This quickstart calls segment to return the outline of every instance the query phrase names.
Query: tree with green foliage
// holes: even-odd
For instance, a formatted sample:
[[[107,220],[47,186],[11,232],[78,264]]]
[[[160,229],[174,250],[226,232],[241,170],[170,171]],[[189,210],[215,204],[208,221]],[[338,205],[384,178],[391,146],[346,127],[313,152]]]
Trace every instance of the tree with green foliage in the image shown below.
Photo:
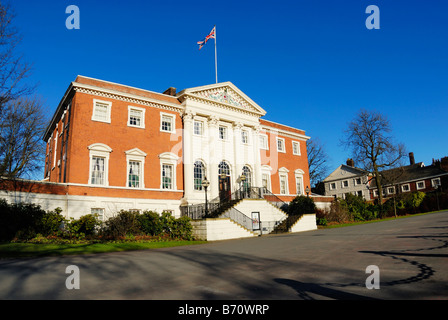
[[[313,199],[307,196],[300,195],[296,197],[289,203],[287,214],[292,215],[299,215],[311,213],[315,213],[316,207],[315,203],[314,203]]]

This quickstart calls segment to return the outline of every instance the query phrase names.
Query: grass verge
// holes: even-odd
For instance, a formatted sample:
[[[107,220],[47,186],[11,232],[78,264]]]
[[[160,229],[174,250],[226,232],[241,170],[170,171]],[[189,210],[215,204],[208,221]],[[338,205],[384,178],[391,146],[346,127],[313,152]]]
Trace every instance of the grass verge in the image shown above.
[[[319,225],[318,228],[321,229],[337,228],[342,227],[358,225],[363,224],[379,222],[393,220],[418,216],[434,213],[438,213],[446,211],[447,210],[441,210],[439,211],[435,211],[423,213],[410,214],[398,216],[396,217],[389,217],[381,219],[370,220],[364,221],[349,222],[341,223],[337,223],[331,224],[324,226]]]
[[[178,241],[143,242],[104,243],[80,244],[43,244],[21,243],[0,243],[0,258],[12,258],[33,257],[52,256],[73,255],[90,254],[112,252],[117,252],[133,250],[144,250],[180,246],[200,244],[206,243],[206,241],[185,241],[182,240]]]

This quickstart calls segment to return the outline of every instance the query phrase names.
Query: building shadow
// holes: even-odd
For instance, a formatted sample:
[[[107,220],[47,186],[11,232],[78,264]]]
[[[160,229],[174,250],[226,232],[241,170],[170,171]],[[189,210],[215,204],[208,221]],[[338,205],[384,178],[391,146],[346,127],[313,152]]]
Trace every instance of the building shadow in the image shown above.
[[[322,286],[322,285],[314,283],[307,283],[289,279],[277,278],[273,280],[280,284],[288,286],[295,290],[300,298],[306,300],[316,300],[310,294],[318,295],[324,297],[331,299],[342,300],[380,300],[375,298],[347,292]]]

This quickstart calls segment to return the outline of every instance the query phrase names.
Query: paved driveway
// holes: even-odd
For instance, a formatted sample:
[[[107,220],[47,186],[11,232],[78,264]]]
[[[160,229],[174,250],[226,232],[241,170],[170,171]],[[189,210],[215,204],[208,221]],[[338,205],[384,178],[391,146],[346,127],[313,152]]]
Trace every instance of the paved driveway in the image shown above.
[[[319,230],[293,234],[266,236],[248,239],[223,241],[201,245],[153,250],[80,256],[72,256],[14,260],[0,260],[0,299],[310,299],[448,299],[448,212],[444,212],[390,221],[342,228]],[[66,289],[66,268],[70,265],[76,265],[80,271],[80,289]],[[371,264],[379,268],[380,289],[369,289],[365,285],[368,275],[365,268]]]

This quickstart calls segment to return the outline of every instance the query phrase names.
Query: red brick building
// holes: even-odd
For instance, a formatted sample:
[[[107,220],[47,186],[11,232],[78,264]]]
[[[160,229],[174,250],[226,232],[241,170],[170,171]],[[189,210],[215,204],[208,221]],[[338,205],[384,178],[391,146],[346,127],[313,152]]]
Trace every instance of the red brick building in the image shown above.
[[[218,198],[224,189],[232,192],[239,189],[242,176],[246,177],[245,183],[255,187],[265,187],[286,202],[303,193],[309,181],[305,131],[269,121],[264,119],[266,112],[234,85],[228,82],[187,89],[177,93],[175,88],[169,88],[163,94],[100,80],[79,76],[69,86],[62,98],[43,138],[47,144],[44,179],[41,185],[61,185],[64,193],[58,201],[65,204],[63,210],[69,216],[77,217],[84,214],[95,212],[106,217],[121,209],[144,210],[171,210],[176,216],[180,214],[179,206],[186,203],[191,204],[204,202],[204,192],[201,182],[206,178],[211,182],[208,191],[209,199]]]

